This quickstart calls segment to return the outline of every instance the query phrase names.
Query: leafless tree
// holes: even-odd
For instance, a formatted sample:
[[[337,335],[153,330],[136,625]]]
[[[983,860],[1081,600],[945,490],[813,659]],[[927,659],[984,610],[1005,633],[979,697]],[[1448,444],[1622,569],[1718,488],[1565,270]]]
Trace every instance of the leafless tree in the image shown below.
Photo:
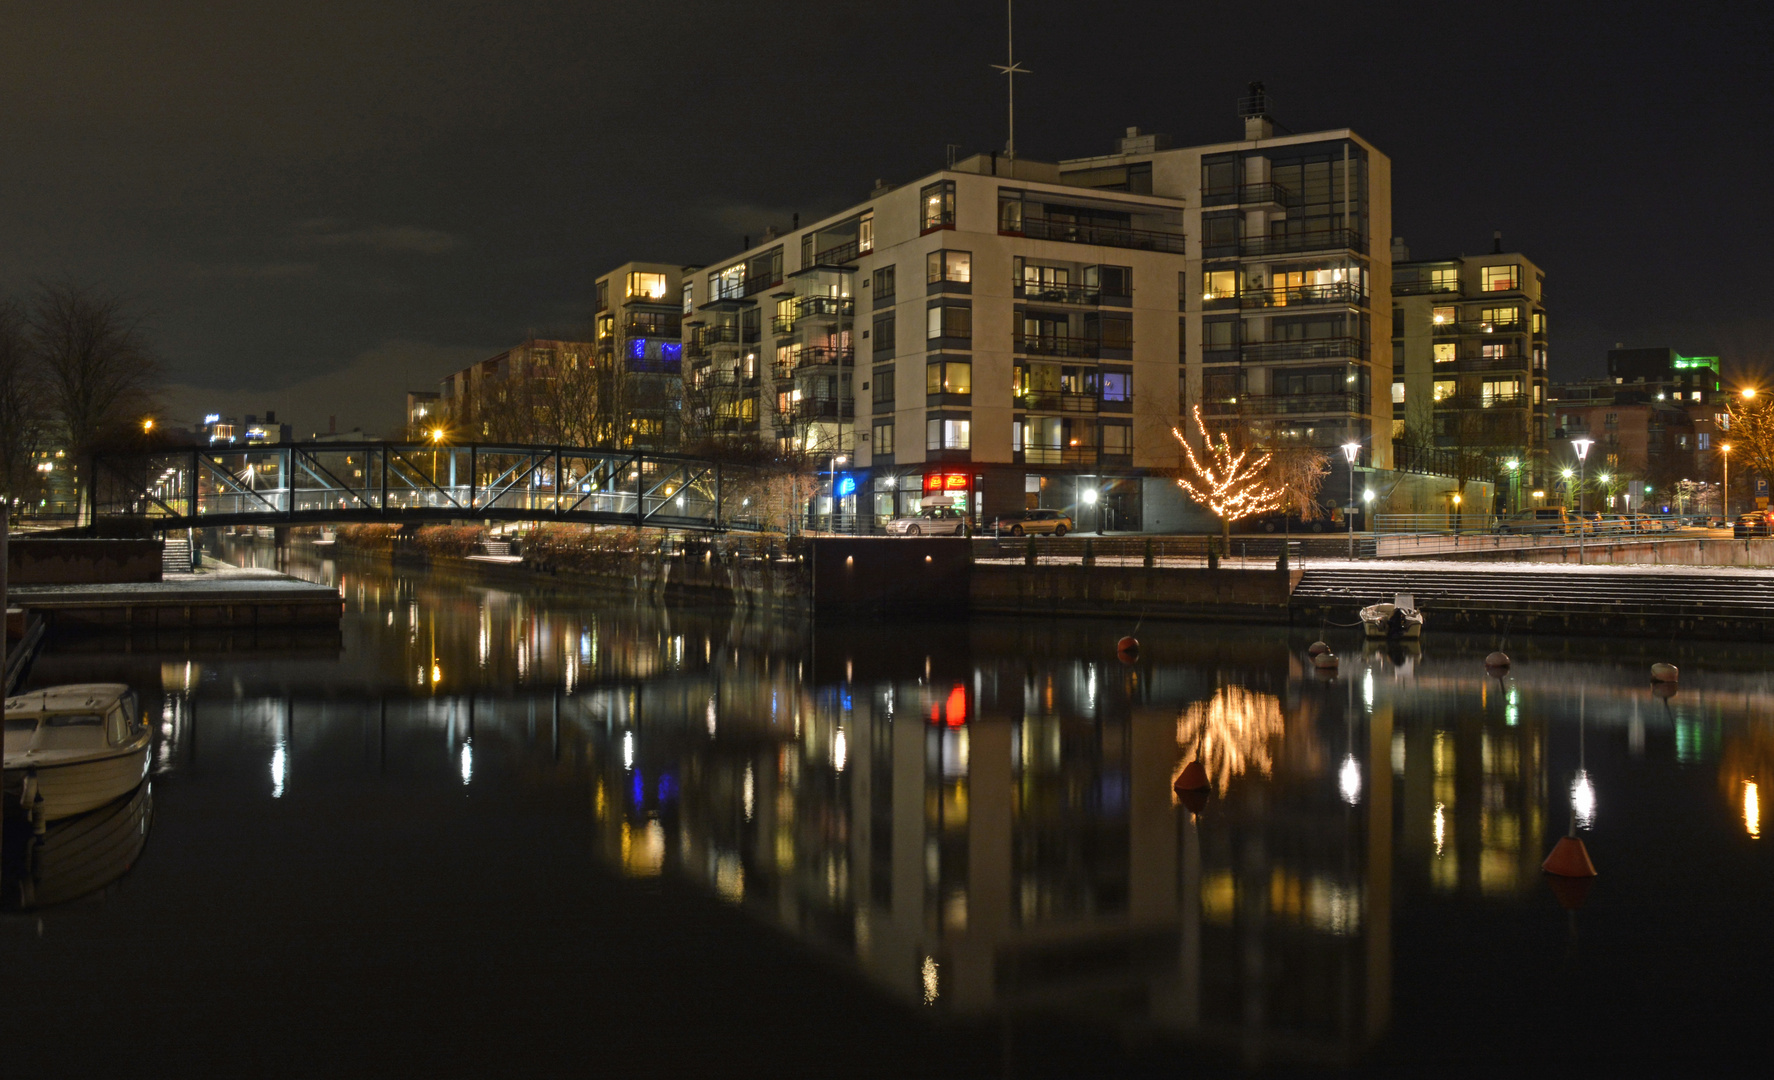
[[[143,317],[118,297],[90,286],[62,282],[40,284],[27,318],[29,340],[44,379],[46,400],[60,422],[69,452],[80,457],[132,430],[153,407],[163,374],[149,348]]]
[[[1311,522],[1327,515],[1318,498],[1325,479],[1330,474],[1328,455],[1320,448],[1308,446],[1288,446],[1271,450],[1267,482],[1281,491],[1281,508],[1290,514],[1297,513],[1302,522]]]
[[[0,494],[9,504],[33,498],[38,485],[37,454],[44,444],[47,429],[44,387],[39,366],[34,361],[25,315],[15,303],[0,300],[0,486]]]

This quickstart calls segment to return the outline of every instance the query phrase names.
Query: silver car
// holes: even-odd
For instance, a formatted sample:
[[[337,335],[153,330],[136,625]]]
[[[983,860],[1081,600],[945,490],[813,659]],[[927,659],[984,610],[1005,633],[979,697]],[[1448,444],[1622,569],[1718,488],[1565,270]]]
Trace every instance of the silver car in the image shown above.
[[[962,511],[950,506],[928,506],[912,515],[893,519],[885,526],[888,534],[909,536],[932,535],[964,535],[966,518]]]

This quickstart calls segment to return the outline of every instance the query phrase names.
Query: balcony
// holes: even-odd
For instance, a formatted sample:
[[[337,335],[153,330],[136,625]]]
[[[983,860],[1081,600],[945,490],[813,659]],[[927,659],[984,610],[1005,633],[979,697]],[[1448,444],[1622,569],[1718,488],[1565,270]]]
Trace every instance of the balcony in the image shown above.
[[[793,366],[793,370],[798,371],[819,367],[854,366],[854,348],[838,348],[826,346],[809,346],[801,348],[797,360]]]
[[[855,317],[855,302],[853,297],[841,297],[813,295],[798,297],[793,301],[791,314],[774,316],[772,320],[772,331],[779,336],[790,334],[800,322],[811,320],[823,321],[834,318]]]
[[[1240,249],[1243,257],[1262,257],[1325,250],[1347,250],[1366,253],[1366,238],[1358,232],[1346,229],[1333,229],[1292,235],[1279,235],[1244,239]]]
[[[1500,357],[1463,357],[1451,363],[1439,363],[1435,365],[1435,372],[1453,371],[1460,372],[1490,372],[1499,371],[1516,373],[1529,371],[1529,358],[1523,355]]]
[[[705,372],[695,379],[696,388],[708,390],[736,389],[754,387],[758,384],[758,376],[745,376],[737,369],[722,370]]]
[[[1367,400],[1365,395],[1353,392],[1324,394],[1242,395],[1236,401],[1238,413],[1245,416],[1284,416],[1325,414],[1341,416],[1361,414],[1367,411]]]
[[[750,297],[766,289],[781,285],[783,280],[780,272],[771,271],[745,278],[742,286],[743,296]]]
[[[1270,182],[1244,185],[1238,189],[1237,200],[1240,206],[1252,206],[1273,204],[1285,207],[1297,206],[1300,202],[1297,194],[1282,185]]]
[[[630,337],[650,337],[675,339],[681,337],[681,323],[679,319],[674,318],[669,320],[630,319],[624,322],[624,333]]]
[[[1434,400],[1434,407],[1439,410],[1462,410],[1513,409],[1526,408],[1529,403],[1529,395],[1525,393],[1484,395],[1480,394],[1459,394],[1444,396]]]
[[[1406,444],[1398,440],[1393,440],[1394,469],[1401,472],[1449,477],[1483,478],[1497,471],[1495,463],[1487,456],[1455,450]]]
[[[1095,464],[1097,460],[1097,449],[1093,446],[1064,446],[1057,444],[1043,444],[1027,443],[1021,453],[1023,462],[1027,464],[1058,465],[1086,465]]]
[[[1024,283],[1016,287],[1015,296],[1030,302],[1094,306],[1100,304],[1101,292],[1099,287],[1065,284],[1034,284]]]
[[[1447,336],[1470,334],[1501,333],[1518,333],[1523,331],[1525,325],[1520,319],[1507,322],[1462,321],[1436,323],[1432,324],[1432,333]]]
[[[1015,396],[1014,401],[1015,407],[1034,412],[1081,414],[1093,414],[1099,412],[1099,401],[1095,396],[1066,393],[1058,391],[1031,391]]]
[[[1027,336],[1019,334],[1014,337],[1013,349],[1018,354],[1081,358],[1096,358],[1101,344],[1094,338],[1063,336]]]
[[[794,419],[808,421],[833,420],[853,420],[855,415],[854,400],[845,400],[840,402],[836,399],[826,398],[824,399],[804,399],[793,404],[792,413]]]
[[[1265,362],[1312,359],[1365,359],[1368,355],[1368,346],[1355,338],[1341,337],[1282,342],[1268,342],[1245,344],[1240,351],[1240,358],[1247,362],[1256,361]]]
[[[813,259],[813,265],[826,266],[835,266],[854,261],[862,255],[870,252],[873,247],[862,247],[859,241],[853,240],[817,252]]]
[[[1441,294],[1460,295],[1461,289],[1457,282],[1436,282],[1423,280],[1415,281],[1395,281],[1391,290],[1394,296]]]
[[[1180,233],[1137,229],[1126,226],[1066,222],[1034,217],[1023,217],[1021,230],[1003,233],[1028,238],[1132,249],[1161,251],[1181,254],[1185,252],[1185,237]]]
[[[1240,306],[1245,309],[1334,304],[1343,305],[1366,305],[1368,298],[1354,282],[1342,282],[1324,285],[1296,286],[1245,292],[1240,298]]]

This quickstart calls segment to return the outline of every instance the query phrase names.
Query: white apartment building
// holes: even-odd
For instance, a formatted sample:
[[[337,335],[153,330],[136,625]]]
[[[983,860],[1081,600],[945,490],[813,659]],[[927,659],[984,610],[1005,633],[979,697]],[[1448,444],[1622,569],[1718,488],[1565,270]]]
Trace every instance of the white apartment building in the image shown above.
[[[1212,426],[1238,425],[1266,443],[1361,444],[1360,465],[1391,469],[1391,337],[1373,327],[1371,296],[1391,297],[1389,159],[1349,130],[1276,136],[1259,91],[1244,104],[1245,140],[1185,149],[1131,129],[1112,154],[1050,163],[978,154],[899,187],[880,187],[861,203],[682,277],[686,427],[714,433],[753,432],[814,454],[828,478],[815,510],[876,520],[914,510],[926,499],[956,500],[981,517],[1035,505],[1072,510],[1081,530],[1168,530],[1207,524],[1170,480],[1181,456],[1173,433],[1198,403]],[[1325,490],[1340,493],[1348,474],[1339,470]]]

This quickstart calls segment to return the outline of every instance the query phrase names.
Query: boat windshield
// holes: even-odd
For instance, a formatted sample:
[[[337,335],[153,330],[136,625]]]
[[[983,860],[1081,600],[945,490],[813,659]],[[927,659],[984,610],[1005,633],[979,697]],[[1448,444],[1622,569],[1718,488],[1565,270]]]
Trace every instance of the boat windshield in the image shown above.
[[[45,716],[33,747],[39,750],[86,749],[103,739],[103,722],[101,717],[95,714],[65,714]]]
[[[32,717],[24,718],[9,718],[5,719],[4,731],[9,734],[29,732],[34,731],[37,725],[37,718]]]

